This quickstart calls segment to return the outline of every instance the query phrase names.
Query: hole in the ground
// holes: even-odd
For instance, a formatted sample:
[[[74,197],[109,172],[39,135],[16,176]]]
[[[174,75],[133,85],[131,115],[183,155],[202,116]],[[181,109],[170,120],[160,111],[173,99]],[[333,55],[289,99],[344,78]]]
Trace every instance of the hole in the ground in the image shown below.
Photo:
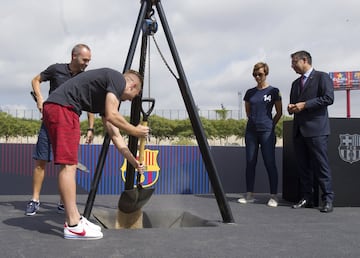
[[[118,229],[131,228],[135,229],[146,228],[172,228],[195,227],[213,227],[219,225],[215,222],[204,219],[198,216],[194,215],[186,211],[174,210],[166,211],[168,210],[158,211],[146,211],[142,212],[141,210],[130,214],[123,213],[120,211],[114,211],[98,210],[93,213],[97,221],[102,224],[105,228],[112,229]]]

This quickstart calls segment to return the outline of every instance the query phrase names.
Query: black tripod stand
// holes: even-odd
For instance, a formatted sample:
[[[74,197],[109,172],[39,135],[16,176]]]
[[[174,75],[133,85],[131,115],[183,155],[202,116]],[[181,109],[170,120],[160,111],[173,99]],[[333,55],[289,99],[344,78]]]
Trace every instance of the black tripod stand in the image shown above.
[[[149,20],[154,13],[152,6],[155,6],[159,16],[179,77],[177,80],[192,126],[195,135],[198,143],[207,172],[219,207],[224,223],[233,223],[234,221],[231,210],[229,206],[218,175],[215,164],[212,158],[206,136],[199,117],[182,65],[168,24],[160,0],[141,0],[141,6],[124,69],[124,71],[130,69],[133,60],[137,42],[145,20]],[[100,154],[86,205],[84,212],[84,217],[89,218],[95,198],[98,186],[104,165],[110,142],[109,136],[106,133]],[[130,123],[137,125],[140,121],[141,96],[132,100],[131,108]],[[143,32],[142,37],[141,51],[139,72],[144,76],[144,72],[148,34]],[[133,189],[135,170],[128,162],[127,167],[125,190]],[[129,149],[135,156],[137,151],[138,139],[131,136],[129,138]]]

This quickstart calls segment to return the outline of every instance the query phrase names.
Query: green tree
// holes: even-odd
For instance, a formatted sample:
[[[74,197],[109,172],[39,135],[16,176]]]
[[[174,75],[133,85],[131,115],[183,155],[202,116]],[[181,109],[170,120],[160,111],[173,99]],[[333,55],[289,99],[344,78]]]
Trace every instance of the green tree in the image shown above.
[[[217,136],[217,131],[215,127],[213,122],[210,120],[203,117],[200,117],[201,122],[203,126],[205,133],[208,139],[215,139]]]
[[[216,114],[220,117],[221,120],[225,120],[227,117],[229,111],[225,108],[223,104],[221,104],[221,109],[215,110]]]
[[[171,120],[155,115],[149,117],[149,125],[151,129],[151,136],[155,137],[156,141],[156,144],[159,144],[161,140],[169,139],[173,139],[174,137],[174,133],[173,133],[175,126],[175,122]]]
[[[216,128],[217,134],[217,138],[219,138],[221,143],[223,139],[227,145],[228,142],[228,138],[231,136],[235,135],[240,125],[239,124],[238,120],[230,119],[225,120],[221,119],[222,120],[213,120],[214,127]]]
[[[156,138],[156,144],[160,144],[160,142],[167,139],[170,140],[177,138],[177,143],[180,144],[190,145],[194,143],[195,136],[189,119],[177,120],[168,119],[155,115],[149,117],[149,124],[152,136]],[[230,119],[226,119],[227,115],[227,111],[222,104],[222,109],[216,111],[220,118],[220,119],[211,120],[203,117],[200,117],[204,131],[208,139],[218,139],[226,144],[228,143],[228,138],[231,136],[235,136],[239,139],[244,138],[247,120],[245,119],[240,120]],[[0,137],[5,137],[6,142],[11,137],[21,136],[26,137],[37,135],[41,122],[40,120],[36,120],[15,118],[12,116],[4,112],[0,112]],[[282,138],[283,136],[283,121],[292,120],[292,117],[283,116],[276,125],[275,132],[277,137]],[[100,116],[99,118],[95,118],[94,129],[94,134],[103,136],[105,133]],[[80,124],[82,135],[86,135],[88,127],[88,121],[84,120]],[[125,118],[128,122],[131,118],[126,116]],[[125,137],[128,137],[123,131]]]
[[[94,134],[95,136],[99,136],[99,135],[103,136],[105,135],[105,131],[103,125],[101,117],[96,117],[94,120]],[[81,121],[80,126],[81,131],[81,135],[86,136],[87,132],[88,127],[89,128],[88,124],[88,120],[87,119],[83,121]]]
[[[196,138],[194,137],[194,133],[191,124],[190,119],[185,119],[183,120],[174,120],[175,122],[175,126],[173,131],[173,135],[175,136],[182,137],[187,137],[192,139]]]
[[[17,136],[19,133],[19,129],[21,128],[18,124],[16,119],[13,117],[7,114],[8,113],[1,112],[0,115],[0,135],[1,137],[5,137],[5,140],[8,141],[9,137]]]
[[[294,118],[287,116],[282,116],[278,123],[277,124],[275,128],[275,133],[277,137],[282,138],[283,138],[283,122],[286,121],[292,120]]]
[[[244,138],[245,137],[245,133],[247,121],[246,119],[240,119],[242,120],[238,120],[238,127],[235,129],[234,134],[237,138],[238,139]]]

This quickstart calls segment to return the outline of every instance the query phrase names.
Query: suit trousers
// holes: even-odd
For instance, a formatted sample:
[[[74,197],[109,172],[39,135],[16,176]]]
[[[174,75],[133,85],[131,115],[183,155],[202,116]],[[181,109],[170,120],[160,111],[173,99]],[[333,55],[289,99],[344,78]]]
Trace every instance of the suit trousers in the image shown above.
[[[314,182],[314,177],[318,182],[322,193],[321,197],[322,201],[332,202],[334,198],[334,194],[332,186],[332,179],[328,156],[328,135],[312,137],[305,137],[298,133],[294,139],[294,149],[295,151],[300,179],[300,186],[302,197],[311,201],[312,198]]]

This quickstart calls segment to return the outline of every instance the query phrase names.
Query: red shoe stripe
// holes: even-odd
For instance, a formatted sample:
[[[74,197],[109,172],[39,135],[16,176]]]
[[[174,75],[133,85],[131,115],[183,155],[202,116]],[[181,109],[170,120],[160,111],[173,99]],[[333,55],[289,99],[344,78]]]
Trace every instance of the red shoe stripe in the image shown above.
[[[83,228],[83,231],[82,232],[78,232],[72,231],[71,228],[70,230],[68,226],[69,233],[70,232],[76,235],[81,236],[85,236],[86,232]]]

